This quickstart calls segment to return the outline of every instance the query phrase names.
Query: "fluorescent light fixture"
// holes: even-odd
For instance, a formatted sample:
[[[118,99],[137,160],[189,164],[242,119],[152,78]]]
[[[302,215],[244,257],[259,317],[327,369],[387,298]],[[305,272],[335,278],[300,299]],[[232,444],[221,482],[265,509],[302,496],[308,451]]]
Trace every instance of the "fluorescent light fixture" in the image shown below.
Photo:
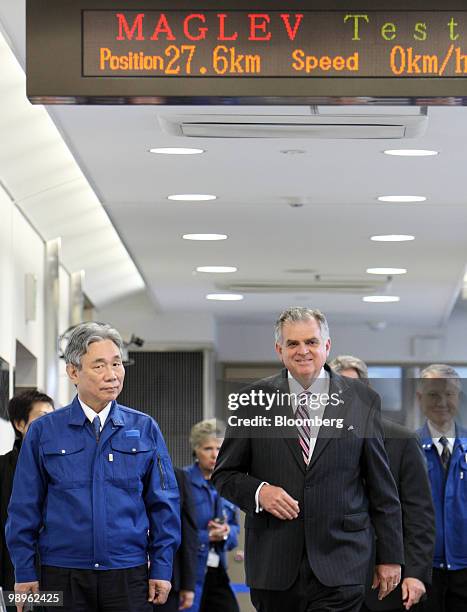
[[[204,194],[176,194],[170,195],[168,197],[169,200],[180,201],[205,201],[214,200],[218,197],[214,195]]]
[[[206,151],[202,149],[192,148],[170,147],[164,148],[153,148],[149,149],[150,153],[158,154],[171,155],[190,155],[201,154]]]
[[[386,267],[388,268],[369,268],[365,271],[370,274],[385,275],[396,275],[405,274],[407,271],[407,269],[401,268],[392,268]]]
[[[424,201],[427,199],[425,196],[403,195],[391,195],[389,196],[380,196],[376,199],[383,202],[419,202]]]
[[[396,242],[411,241],[415,239],[415,236],[411,235],[397,235],[389,234],[387,235],[375,235],[370,237],[371,241],[384,242]]]
[[[232,273],[237,271],[237,268],[232,266],[200,266],[196,268],[197,273],[198,272],[211,273]]]
[[[396,296],[382,295],[372,295],[370,296],[366,296],[361,299],[365,302],[374,303],[381,303],[398,302],[400,301],[400,297]]]
[[[185,234],[181,237],[185,240],[200,241],[215,241],[224,240],[228,238],[228,236],[224,234],[203,234]]]
[[[207,296],[206,294],[206,299],[210,300],[221,301],[238,301],[243,300],[244,295],[238,294],[208,294]]]
[[[433,156],[438,155],[438,151],[431,150],[407,149],[398,149],[394,150],[385,150],[383,154],[394,156],[416,157]]]

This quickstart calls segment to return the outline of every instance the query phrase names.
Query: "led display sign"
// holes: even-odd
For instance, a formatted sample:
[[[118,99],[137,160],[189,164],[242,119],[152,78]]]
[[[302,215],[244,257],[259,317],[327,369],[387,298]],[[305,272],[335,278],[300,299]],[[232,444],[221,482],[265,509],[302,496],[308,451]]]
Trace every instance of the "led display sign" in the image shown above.
[[[48,0],[28,0],[28,95],[33,102],[148,103],[225,101],[278,103],[312,101],[324,97],[464,97],[467,93],[467,11],[454,7],[436,11],[428,2],[421,8],[384,8],[384,3],[373,1],[367,8],[341,2],[319,4],[310,0],[292,3],[264,2],[249,9],[245,3],[208,2],[204,5],[174,1],[169,8],[159,0],[143,0],[122,8],[122,3],[106,0]]]

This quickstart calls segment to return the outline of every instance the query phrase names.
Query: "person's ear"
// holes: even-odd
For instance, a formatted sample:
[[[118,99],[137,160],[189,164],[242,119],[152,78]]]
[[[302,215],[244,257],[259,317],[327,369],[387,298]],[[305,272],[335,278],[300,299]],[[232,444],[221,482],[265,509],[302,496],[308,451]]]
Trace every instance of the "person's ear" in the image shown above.
[[[277,354],[278,355],[280,360],[283,361],[282,357],[282,353],[283,349],[282,350],[282,345],[278,343],[276,343],[275,346],[275,350]]]
[[[14,420],[14,424],[15,428],[22,434],[23,437],[25,434],[27,429],[27,425],[26,421],[22,419],[23,420]]]
[[[78,381],[78,369],[76,365],[72,364],[67,364],[66,367],[66,371],[68,376],[70,380],[73,384],[77,385]]]

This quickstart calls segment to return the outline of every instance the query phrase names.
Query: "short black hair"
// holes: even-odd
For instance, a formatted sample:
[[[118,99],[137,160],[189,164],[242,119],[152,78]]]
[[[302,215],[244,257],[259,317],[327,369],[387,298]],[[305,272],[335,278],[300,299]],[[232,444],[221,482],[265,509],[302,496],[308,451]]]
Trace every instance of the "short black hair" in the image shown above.
[[[22,435],[15,426],[15,422],[23,421],[27,423],[29,419],[29,416],[36,402],[44,402],[50,404],[54,409],[54,400],[44,393],[36,390],[27,390],[11,398],[8,405],[8,412],[10,421],[17,435]]]

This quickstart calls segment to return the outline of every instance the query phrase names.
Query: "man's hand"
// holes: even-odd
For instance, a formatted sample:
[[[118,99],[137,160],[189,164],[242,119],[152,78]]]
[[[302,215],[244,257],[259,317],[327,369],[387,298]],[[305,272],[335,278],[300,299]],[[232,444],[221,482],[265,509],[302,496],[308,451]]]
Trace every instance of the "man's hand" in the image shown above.
[[[15,593],[22,594],[35,593],[39,593],[39,584],[38,580],[33,582],[21,583],[15,583],[14,588]],[[23,612],[24,603],[17,603],[16,606],[17,612]]]
[[[149,579],[149,588],[148,601],[155,604],[160,605],[165,603],[171,589],[171,583],[165,580]]]
[[[209,541],[217,542],[226,540],[230,532],[230,526],[226,523],[221,523],[217,521],[210,520],[208,524]]]
[[[378,600],[381,600],[397,587],[401,578],[401,566],[397,564],[381,564],[375,566],[374,578],[373,579],[372,588],[375,589],[379,586]]]
[[[195,594],[194,591],[180,590],[179,599],[179,610],[181,610],[189,608],[193,605],[194,599]]]
[[[297,518],[299,513],[299,508],[298,501],[292,498],[285,490],[280,487],[264,484],[259,493],[259,502],[261,507],[277,518],[284,520],[292,520]]]
[[[415,578],[408,577],[403,580],[402,585],[402,596],[404,608],[408,611],[412,605],[417,604],[422,596],[426,593],[426,590],[423,582]]]

